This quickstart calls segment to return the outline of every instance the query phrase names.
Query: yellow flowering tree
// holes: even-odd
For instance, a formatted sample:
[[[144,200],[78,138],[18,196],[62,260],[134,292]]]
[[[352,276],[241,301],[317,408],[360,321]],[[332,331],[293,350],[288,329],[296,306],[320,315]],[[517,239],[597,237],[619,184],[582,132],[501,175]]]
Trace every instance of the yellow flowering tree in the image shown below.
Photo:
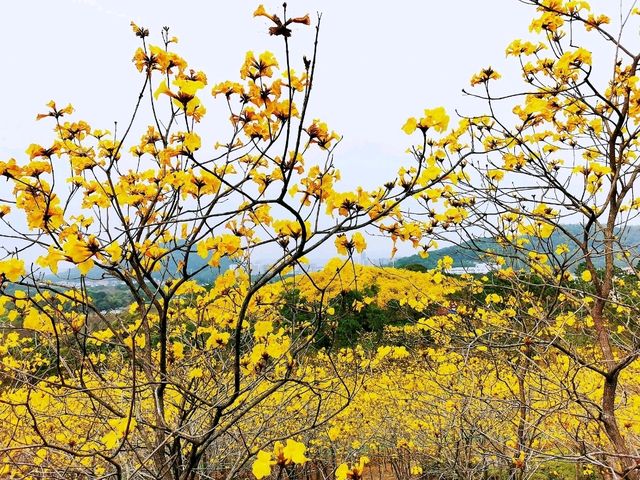
[[[563,379],[557,392],[559,406],[567,396],[582,415],[579,424],[566,427],[580,447],[575,456],[598,467],[607,478],[638,478],[638,438],[621,413],[636,390],[626,371],[634,366],[639,354],[637,245],[630,232],[638,213],[637,188],[640,121],[637,48],[626,35],[640,12],[632,8],[618,12],[622,23],[613,28],[609,17],[593,12],[586,1],[558,0],[526,0],[537,12],[530,26],[531,39],[513,41],[505,51],[521,69],[523,90],[506,92],[499,73],[489,66],[473,76],[467,94],[486,103],[486,115],[462,117],[453,140],[436,142],[441,157],[466,156],[464,174],[459,176],[458,191],[447,196],[445,217],[433,211],[434,200],[425,198],[424,207],[431,217],[430,226],[458,224],[463,246],[478,252],[477,259],[495,267],[479,300],[486,315],[468,312],[456,332],[470,332],[472,345],[490,349],[492,358],[501,358],[517,379],[512,395],[520,410],[517,446],[514,478],[524,478],[527,461],[538,453],[531,443],[540,431],[534,407],[535,383],[552,381],[559,361],[577,376]],[[408,134],[431,123],[410,119],[404,129]],[[610,57],[596,60],[589,49],[595,44]]]
[[[421,242],[426,231],[403,214],[399,205],[439,185],[452,191],[459,160],[447,162],[426,154],[427,130],[445,132],[449,119],[443,109],[428,110],[423,118],[406,127],[422,130],[424,145],[413,150],[413,162],[379,188],[339,191],[340,174],[334,163],[334,150],[341,137],[310,112],[320,19],[310,51],[295,70],[290,57],[290,38],[311,23],[309,16],[274,15],[260,6],[254,14],[270,21],[269,34],[282,38],[284,61],[269,52],[246,54],[238,81],[227,81],[208,87],[209,79],[173,50],[177,41],[165,27],[157,45],[146,28],[131,24],[140,44],[132,59],[142,78],[130,120],[115,131],[96,128],[73,116],[73,107],[50,102],[38,120],[52,123],[55,138],[28,146],[25,158],[0,160],[0,177],[14,197],[0,200],[1,239],[14,247],[0,262],[1,367],[0,404],[0,476],[31,478],[210,478],[213,474],[233,478],[260,451],[252,472],[261,479],[276,465],[290,472],[307,461],[300,440],[304,432],[324,424],[348,404],[359,382],[344,380],[345,372],[362,367],[350,352],[335,361],[329,351],[320,363],[308,359],[309,348],[331,312],[324,297],[329,285],[308,284],[319,300],[307,303],[305,319],[281,314],[290,282],[272,283],[290,275],[310,278],[304,257],[330,241],[342,257],[330,275],[335,279],[367,242],[359,230],[369,226],[395,241]],[[119,282],[131,294],[131,306],[118,311],[100,310],[87,290],[95,280]],[[214,144],[204,127],[208,91],[229,109],[229,137]],[[194,281],[204,273],[219,274],[209,287]],[[464,218],[461,210],[443,212],[455,223]],[[273,424],[278,412],[286,412],[288,423]],[[274,260],[261,266],[257,259],[269,255]]]

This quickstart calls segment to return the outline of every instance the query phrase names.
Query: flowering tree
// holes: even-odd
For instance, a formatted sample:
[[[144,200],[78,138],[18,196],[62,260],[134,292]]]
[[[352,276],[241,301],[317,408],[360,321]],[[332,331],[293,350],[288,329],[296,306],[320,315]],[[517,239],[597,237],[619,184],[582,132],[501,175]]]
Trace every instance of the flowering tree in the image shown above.
[[[469,94],[487,103],[486,115],[463,118],[455,144],[462,144],[461,155],[467,155],[465,176],[448,202],[465,206],[465,218],[459,224],[467,246],[480,252],[497,267],[493,277],[501,291],[487,290],[483,299],[485,315],[470,314],[460,324],[470,335],[473,345],[492,349],[492,357],[505,359],[518,379],[513,391],[519,423],[516,455],[523,455],[513,476],[521,479],[528,459],[538,454],[532,443],[542,430],[532,406],[541,382],[559,382],[557,406],[569,398],[577,415],[564,425],[577,451],[566,454],[598,466],[607,478],[638,479],[637,434],[623,412],[635,390],[631,377],[639,354],[637,261],[638,245],[630,232],[638,214],[637,190],[639,133],[637,72],[640,55],[626,36],[626,27],[639,13],[637,9],[622,11],[619,31],[608,29],[609,17],[592,13],[586,1],[533,0],[525,2],[538,10],[529,30],[541,36],[532,41],[516,39],[507,47],[506,54],[519,62],[525,87],[520,93],[498,93],[500,74],[489,66],[473,76]],[[608,62],[598,65],[587,46],[597,38],[610,54]],[[411,133],[417,124],[411,119],[405,129]],[[432,214],[434,226],[442,221]],[[513,116],[503,113],[511,108]]]
[[[283,316],[282,308],[296,282],[272,283],[291,274],[308,276],[304,256],[331,240],[343,257],[329,280],[336,278],[354,253],[365,249],[365,237],[357,231],[369,225],[395,240],[422,241],[422,228],[404,217],[398,205],[439,183],[446,185],[455,180],[456,161],[445,163],[425,157],[424,147],[413,150],[415,163],[379,188],[340,192],[333,153],[340,137],[310,113],[320,18],[311,52],[294,71],[289,48],[293,32],[310,24],[310,17],[289,17],[285,6],[281,18],[260,6],[254,14],[270,20],[269,34],[283,38],[284,65],[270,52],[247,54],[240,71],[240,80],[217,83],[210,92],[229,107],[230,135],[212,150],[204,146],[199,125],[207,112],[202,95],[209,83],[205,74],[192,68],[171,49],[177,40],[164,28],[159,45],[151,44],[148,29],[131,24],[141,44],[132,59],[141,77],[138,99],[124,131],[110,132],[71,118],[73,106],[62,107],[52,101],[38,119],[54,124],[54,140],[29,146],[26,159],[0,161],[0,173],[14,197],[1,199],[0,211],[6,255],[0,262],[0,306],[2,317],[0,409],[3,475],[55,478],[211,478],[212,474],[235,478],[252,456],[261,451],[253,472],[260,478],[277,464],[282,472],[306,461],[304,446],[295,437],[326,422],[349,402],[358,383],[343,379],[344,365],[359,365],[351,356],[316,363],[305,356],[331,311],[324,296],[329,284],[313,284],[317,296]],[[87,290],[91,278],[116,280],[128,290],[134,302],[124,311],[100,311]],[[419,128],[445,131],[449,119],[443,110],[426,111]],[[235,267],[222,272],[209,288],[194,281],[204,272],[216,272],[230,261]],[[277,411],[286,411],[290,422],[279,426],[273,424]],[[259,269],[254,258],[272,255],[271,265]],[[131,140],[135,131],[141,131],[140,141]]]

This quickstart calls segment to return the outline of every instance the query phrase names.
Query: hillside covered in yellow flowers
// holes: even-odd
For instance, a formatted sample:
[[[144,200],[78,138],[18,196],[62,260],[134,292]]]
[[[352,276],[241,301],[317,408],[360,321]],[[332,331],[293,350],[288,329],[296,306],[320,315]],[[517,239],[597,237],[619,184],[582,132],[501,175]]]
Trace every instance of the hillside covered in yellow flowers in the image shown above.
[[[382,172],[375,185],[344,182],[338,154],[343,137],[315,114],[322,17],[296,11],[300,7],[259,5],[252,13],[278,51],[248,51],[240,63],[238,78],[214,82],[182,56],[168,26],[157,32],[131,21],[132,69],[137,79],[126,121],[96,128],[70,105],[50,100],[35,118],[50,130],[20,154],[0,160],[0,479],[200,480],[640,480],[640,245],[632,244],[640,215],[640,55],[633,32],[640,14],[635,2],[608,2],[605,15],[581,0],[520,0],[532,12],[527,37],[511,41],[503,52],[517,71],[510,83],[491,65],[472,74],[464,93],[479,106],[471,111],[427,105],[396,126],[408,143],[402,163]],[[404,247],[431,263],[397,268],[357,264],[378,241],[395,257]],[[435,253],[439,241],[457,245],[488,267],[472,274],[452,258]],[[120,288],[118,308],[108,308],[92,280]],[[322,251],[337,255],[317,271],[308,262]],[[222,111],[225,128],[213,127],[207,119]],[[367,70],[353,87],[376,80]],[[402,79],[384,90],[399,92]]]

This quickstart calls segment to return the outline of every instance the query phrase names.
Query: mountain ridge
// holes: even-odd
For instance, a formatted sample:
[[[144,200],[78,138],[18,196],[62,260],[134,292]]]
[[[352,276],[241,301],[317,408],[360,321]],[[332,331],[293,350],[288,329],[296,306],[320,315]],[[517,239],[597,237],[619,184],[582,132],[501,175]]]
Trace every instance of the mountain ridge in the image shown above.
[[[405,267],[409,265],[421,265],[426,268],[435,268],[439,260],[447,256],[453,258],[453,267],[472,267],[479,263],[487,263],[487,259],[482,257],[483,253],[479,251],[479,247],[487,250],[491,249],[498,254],[508,253],[504,248],[500,246],[494,238],[474,238],[473,242],[478,244],[477,247],[471,246],[469,241],[456,245],[447,246],[430,252],[428,258],[423,258],[416,254],[395,259],[394,266]],[[567,244],[569,248],[568,258],[574,257],[572,264],[572,270],[576,268],[581,262],[582,255],[578,253],[577,247],[567,234],[556,229],[548,239],[529,237],[530,244],[527,248],[534,251],[554,252],[557,247],[562,244]],[[620,242],[625,252],[629,252],[634,265],[640,256],[640,225],[631,225],[624,228],[622,232],[618,231],[617,236],[621,237]],[[581,236],[584,227],[578,224],[567,224],[562,226],[571,236]],[[600,255],[594,255],[594,263],[597,268],[604,267],[604,258]],[[597,248],[603,237],[596,236],[591,240],[592,247]],[[626,266],[626,262],[622,260],[617,260],[618,266]],[[545,247],[536,249],[536,245],[542,246],[543,243]]]

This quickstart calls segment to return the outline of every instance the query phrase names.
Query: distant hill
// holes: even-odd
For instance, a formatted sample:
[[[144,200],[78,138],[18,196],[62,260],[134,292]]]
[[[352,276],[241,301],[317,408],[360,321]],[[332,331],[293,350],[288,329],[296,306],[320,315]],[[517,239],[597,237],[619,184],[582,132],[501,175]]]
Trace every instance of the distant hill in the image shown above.
[[[418,255],[413,255],[397,259],[393,264],[397,267],[403,267],[416,264],[421,265],[429,269],[435,268],[440,260],[447,256],[452,258],[456,267],[470,267],[478,263],[483,262],[478,252],[462,247],[464,246],[454,245],[430,251],[428,258],[423,258]]]
[[[453,258],[455,267],[472,267],[478,263],[486,262],[477,249],[492,250],[498,253],[505,253],[493,238],[479,238],[474,241],[476,246],[465,244],[449,246],[429,252],[428,258],[424,259],[418,255],[414,255],[398,258],[393,262],[395,266],[400,267],[414,264],[421,265],[429,269],[436,267],[439,260],[447,256]],[[207,266],[207,260],[194,253],[190,256],[189,267],[189,272],[193,272],[205,266],[203,270],[195,276],[195,280],[202,284],[210,284],[222,273],[227,270],[233,265],[233,261],[222,257],[219,268]],[[557,230],[547,239],[530,238],[530,250],[537,250],[554,251],[559,244],[567,244],[570,249],[569,255],[575,255],[574,268],[581,262],[580,257],[569,238],[562,232]],[[621,242],[624,250],[630,252],[634,266],[640,257],[640,224],[626,227],[623,233]],[[54,281],[79,282],[80,274],[76,267],[53,275],[47,275],[47,279]],[[95,267],[87,274],[87,279],[95,284],[106,280],[101,269]],[[578,236],[582,230],[581,225],[569,224],[563,227],[571,234]],[[169,260],[169,273],[174,276],[177,272],[177,265],[180,255],[176,254],[173,260]],[[602,267],[604,263],[603,258],[595,258],[596,267]],[[603,239],[597,238],[592,242],[596,250],[601,250],[597,245]],[[625,262],[619,262],[619,266],[624,266]]]
[[[426,259],[421,258],[418,254],[397,259],[394,264],[399,267],[415,264],[421,265],[427,268],[435,268],[439,260],[446,256],[452,257],[455,267],[471,267],[478,263],[486,262],[478,251],[479,249],[492,250],[498,253],[507,253],[502,249],[493,238],[481,238],[474,241],[476,246],[468,244],[454,245],[432,251]],[[574,269],[581,261],[581,256],[567,235],[563,232],[557,230],[547,239],[529,238],[531,243],[527,249],[553,252],[560,244],[567,244],[570,249],[568,256],[575,256]],[[640,225],[633,225],[625,228],[624,232],[617,232],[621,238],[622,250],[629,252],[634,265],[636,264],[640,255]],[[582,226],[575,224],[563,225],[570,235],[579,236],[582,231]],[[591,242],[595,251],[601,251],[600,243],[603,239],[597,237]],[[595,263],[598,268],[604,266],[604,259],[596,256]],[[624,266],[626,262],[620,261],[619,265]]]
[[[196,274],[193,278],[200,284],[211,284],[222,273],[230,268],[233,262],[225,257],[221,258],[219,267],[212,267],[207,264],[208,258],[204,259],[194,252],[189,256],[188,273],[193,273],[205,267],[202,271]],[[45,278],[52,281],[60,281],[74,283],[79,282],[81,275],[76,267],[60,272],[56,275],[47,275]],[[89,283],[97,284],[97,283],[117,280],[112,277],[106,277],[104,271],[95,265],[88,273],[86,277]],[[177,275],[178,261],[184,253],[178,252],[168,262],[169,274],[173,276]],[[160,278],[160,273],[153,273],[154,278]]]

